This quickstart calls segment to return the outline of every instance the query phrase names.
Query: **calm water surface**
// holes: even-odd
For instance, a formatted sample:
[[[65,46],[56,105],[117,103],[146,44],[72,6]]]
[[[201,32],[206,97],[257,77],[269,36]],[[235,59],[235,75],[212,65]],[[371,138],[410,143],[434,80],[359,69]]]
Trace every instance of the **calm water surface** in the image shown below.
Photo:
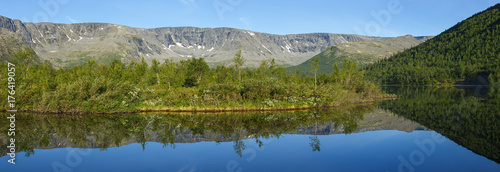
[[[177,171],[181,172],[200,171],[380,171],[500,171],[500,92],[499,88],[479,87],[456,88],[396,87],[385,87],[386,91],[398,95],[398,99],[382,101],[378,103],[332,109],[301,112],[222,114],[164,114],[104,115],[64,115],[16,114],[16,165],[9,164],[7,153],[9,123],[6,119],[9,114],[1,114],[0,153],[0,171]]]

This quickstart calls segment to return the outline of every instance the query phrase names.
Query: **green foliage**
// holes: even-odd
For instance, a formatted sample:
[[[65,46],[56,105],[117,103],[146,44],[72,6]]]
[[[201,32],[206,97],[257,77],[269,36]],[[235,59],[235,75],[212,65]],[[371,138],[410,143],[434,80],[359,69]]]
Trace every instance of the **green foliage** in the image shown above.
[[[317,58],[315,59],[313,59],[312,63],[310,65],[311,69],[310,67],[310,73],[314,75],[314,80],[315,90],[317,87],[317,74],[319,67],[319,60],[321,59]]]
[[[238,75],[238,80],[241,81],[241,77],[242,71],[243,66],[246,61],[246,60],[241,54],[241,50],[239,50],[236,54],[234,58],[233,59],[233,64],[234,62],[236,69],[237,67]]]
[[[90,78],[83,77],[74,82],[59,85],[55,91],[43,92],[42,96],[39,103],[35,104],[32,108],[44,112],[80,112],[84,111],[89,112],[103,113],[108,112],[116,112],[133,111],[133,104],[138,99],[138,95],[135,95],[133,88],[130,84],[122,83],[106,79],[104,77]]]
[[[382,60],[372,65],[366,67],[368,77],[381,83],[390,84],[434,84],[451,83],[461,79],[470,79],[483,74],[487,75],[494,74],[491,79],[496,81],[500,72],[500,4],[498,4],[461,22],[432,39],[418,46],[397,54],[388,59]]]
[[[205,73],[209,71],[209,67],[208,65],[203,58],[193,58],[188,60],[184,60],[180,62],[181,70],[183,70],[184,76],[186,76],[183,86],[187,87],[191,87],[196,86],[200,83]]]
[[[18,109],[42,112],[68,112],[81,113],[85,112],[104,113],[137,111],[141,109],[182,109],[186,110],[201,108],[237,108],[290,107],[336,105],[352,102],[372,100],[384,95],[375,86],[362,78],[362,72],[358,71],[355,62],[345,60],[346,67],[334,75],[324,75],[314,78],[298,75],[287,76],[283,68],[276,65],[274,60],[262,62],[258,68],[247,68],[243,71],[244,60],[239,53],[235,56],[240,58],[238,65],[234,67],[218,66],[210,69],[203,58],[193,58],[174,63],[168,60],[161,64],[153,59],[149,65],[144,58],[139,62],[131,62],[128,66],[116,59],[108,65],[89,60],[81,66],[64,69],[54,69],[50,63],[38,64],[27,64],[21,63],[16,65],[16,92]],[[6,99],[1,99],[3,109],[8,109]],[[15,58],[21,61],[31,54],[25,53],[22,57]],[[1,90],[0,95],[6,96],[8,92]],[[7,85],[7,80],[2,80],[0,84]],[[0,63],[0,67],[7,68],[5,63]],[[0,75],[4,76],[6,71],[2,70]]]

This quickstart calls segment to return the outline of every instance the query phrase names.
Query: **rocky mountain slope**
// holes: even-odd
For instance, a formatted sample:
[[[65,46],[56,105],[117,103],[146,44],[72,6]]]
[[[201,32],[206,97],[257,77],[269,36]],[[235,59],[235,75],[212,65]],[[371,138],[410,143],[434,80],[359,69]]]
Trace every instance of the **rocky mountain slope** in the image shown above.
[[[299,65],[287,68],[289,71],[293,72],[297,70],[297,69],[305,73],[309,72],[312,60],[318,58],[320,59],[320,67],[318,72],[321,74],[323,73],[330,74],[333,70],[333,65],[336,61],[340,68],[344,59],[347,58],[354,60],[359,66],[362,66],[373,63],[379,60],[387,58],[397,53],[415,46],[432,38],[432,36],[415,37],[411,35],[403,36],[389,39],[373,41],[375,40],[368,40],[344,43],[340,45],[333,46],[322,52],[316,55],[312,58]]]
[[[28,45],[44,60],[49,60],[57,67],[68,67],[78,65],[90,59],[100,62],[108,63],[114,59],[120,59],[126,63],[143,57],[148,61],[155,59],[162,62],[166,59],[177,61],[193,57],[203,57],[210,64],[228,64],[236,52],[241,49],[244,57],[248,60],[246,65],[257,65],[260,61],[274,59],[281,65],[298,65],[311,57],[332,46],[344,43],[365,40],[382,40],[387,38],[342,34],[318,33],[283,35],[276,35],[231,28],[206,28],[184,27],[171,27],[147,29],[129,27],[121,25],[101,23],[59,24],[51,23],[27,23],[0,16],[0,27],[2,36],[13,35],[23,43]]]

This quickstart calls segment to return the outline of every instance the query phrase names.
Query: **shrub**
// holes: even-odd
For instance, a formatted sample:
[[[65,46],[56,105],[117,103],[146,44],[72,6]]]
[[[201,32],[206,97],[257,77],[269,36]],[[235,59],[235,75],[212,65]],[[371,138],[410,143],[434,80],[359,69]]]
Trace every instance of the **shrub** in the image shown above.
[[[139,96],[132,94],[123,94],[126,93],[134,93],[134,88],[128,84],[106,79],[102,77],[99,77],[94,79],[82,78],[74,82],[67,84],[63,84],[57,87],[55,91],[45,92],[42,95],[40,102],[34,105],[35,108],[41,111],[53,111],[60,112],[58,111],[81,112],[96,112],[100,113],[109,112],[118,112],[133,111]]]

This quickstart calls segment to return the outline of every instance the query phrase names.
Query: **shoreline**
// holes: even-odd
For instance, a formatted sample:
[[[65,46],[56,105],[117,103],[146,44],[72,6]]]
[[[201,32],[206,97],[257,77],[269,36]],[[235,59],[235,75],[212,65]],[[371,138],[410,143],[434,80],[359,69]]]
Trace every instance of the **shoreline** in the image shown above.
[[[394,95],[387,95],[373,98],[370,98],[370,100],[358,101],[351,102],[347,101],[337,105],[331,104],[327,104],[312,106],[307,105],[299,106],[277,107],[239,107],[217,108],[200,108],[192,107],[184,109],[180,108],[179,109],[171,108],[162,108],[156,109],[140,108],[135,111],[107,112],[92,112],[70,111],[51,111],[47,112],[35,110],[18,110],[17,112],[29,113],[48,114],[126,114],[141,113],[160,112],[169,113],[167,112],[182,113],[213,113],[236,112],[275,112],[298,111],[311,110],[315,109],[328,108],[336,108],[344,106],[347,104],[353,104],[357,105],[361,104],[372,103],[377,101],[398,98]],[[6,110],[2,109],[1,112],[7,112]]]

